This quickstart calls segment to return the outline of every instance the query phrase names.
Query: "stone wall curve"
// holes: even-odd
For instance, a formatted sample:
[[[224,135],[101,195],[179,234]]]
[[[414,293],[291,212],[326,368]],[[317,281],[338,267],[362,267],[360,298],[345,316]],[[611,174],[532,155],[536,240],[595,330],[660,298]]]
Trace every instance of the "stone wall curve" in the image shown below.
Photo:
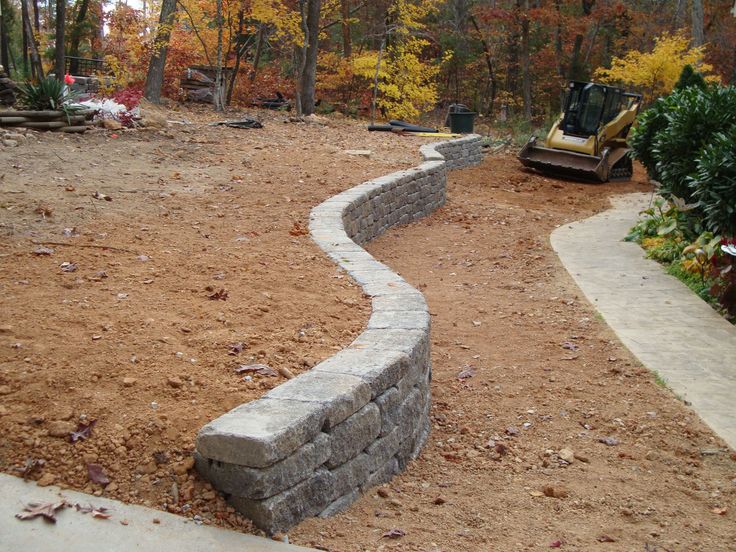
[[[422,164],[366,182],[330,198],[310,211],[309,233],[318,246],[362,287],[365,294],[371,297],[372,312],[366,329],[346,348],[302,374],[274,388],[258,400],[243,404],[204,426],[197,436],[195,458],[198,472],[228,497],[229,502],[268,534],[286,530],[307,517],[332,515],[345,509],[367,489],[388,481],[418,455],[429,434],[431,365],[430,354],[430,317],[424,295],[360,247],[394,225],[410,223],[429,214],[445,203],[447,170],[475,165],[481,161],[481,137],[472,134],[455,140],[426,144],[421,147]]]

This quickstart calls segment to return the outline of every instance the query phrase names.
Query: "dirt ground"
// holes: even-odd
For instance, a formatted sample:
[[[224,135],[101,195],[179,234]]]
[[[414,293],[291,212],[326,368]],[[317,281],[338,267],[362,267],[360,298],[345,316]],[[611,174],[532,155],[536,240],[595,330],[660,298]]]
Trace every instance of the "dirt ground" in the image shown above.
[[[583,297],[549,246],[549,234],[555,227],[605,209],[611,194],[650,190],[639,172],[634,183],[598,185],[574,184],[522,172],[512,155],[487,157],[480,167],[451,173],[447,205],[426,220],[392,231],[368,245],[368,250],[425,293],[432,313],[433,432],[419,459],[383,489],[371,491],[345,513],[329,520],[307,520],[291,533],[292,541],[334,551],[383,550],[421,551],[540,550],[558,547],[565,550],[652,551],[736,550],[736,459],[695,414],[634,360]],[[407,534],[395,540],[381,535],[398,528]],[[473,375],[463,380],[458,375],[470,369]]]
[[[208,421],[278,385],[285,378],[235,373],[240,365],[264,364],[298,374],[350,343],[368,320],[370,305],[358,286],[345,277],[307,236],[309,210],[328,197],[372,177],[417,164],[419,140],[365,131],[363,126],[332,118],[308,124],[287,123],[285,115],[257,112],[266,128],[246,130],[207,126],[216,118],[210,111],[169,112],[169,129],[131,132],[99,132],[82,136],[33,133],[20,147],[0,149],[0,432],[0,469],[18,475],[29,459],[46,462],[32,470],[29,478],[54,483],[250,530],[250,522],[232,514],[215,493],[190,470],[195,433]],[[91,438],[70,444],[69,432],[96,419]],[[105,488],[89,480],[87,464],[99,465],[111,482]],[[372,150],[371,159],[343,153],[351,148]]]
[[[280,383],[284,376],[244,378],[234,370],[242,364],[261,363],[299,373],[351,341],[367,321],[369,304],[310,241],[305,229],[309,209],[325,198],[373,176],[416,163],[418,141],[360,131],[347,121],[329,120],[326,125],[283,123],[284,116],[267,115],[263,131],[206,127],[213,116],[189,111],[169,114],[170,119],[190,121],[159,132],[101,133],[80,138],[43,135],[18,148],[0,150],[0,428],[0,470],[18,474],[28,459],[44,459],[45,465],[30,469],[30,477],[183,514],[203,522],[254,531],[188,469],[194,436],[204,422]],[[519,550],[733,550],[736,542],[736,463],[731,451],[683,404],[634,361],[581,295],[549,247],[548,235],[554,227],[606,208],[610,194],[649,189],[640,173],[634,183],[593,186],[559,181],[523,172],[511,155],[496,154],[476,168],[451,173],[448,205],[426,220],[392,231],[368,248],[426,294],[433,320],[433,432],[420,458],[388,485],[371,491],[337,518],[307,520],[289,532],[291,542],[333,551],[384,550],[432,551]],[[97,422],[89,439],[70,444],[68,431],[93,418]],[[89,481],[87,464],[98,464],[111,481],[106,487]],[[345,155],[343,149],[372,149],[372,159]],[[393,528],[406,533],[395,539],[382,536]],[[96,191],[112,197],[112,202],[92,197]],[[65,261],[77,266],[71,273],[60,268]]]

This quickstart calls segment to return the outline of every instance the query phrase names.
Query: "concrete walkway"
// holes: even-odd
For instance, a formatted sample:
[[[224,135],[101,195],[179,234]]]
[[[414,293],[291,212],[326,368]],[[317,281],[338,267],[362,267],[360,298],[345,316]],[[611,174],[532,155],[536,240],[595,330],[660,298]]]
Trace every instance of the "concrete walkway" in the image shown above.
[[[191,552],[306,552],[312,549],[298,547],[255,536],[197,524],[188,519],[145,507],[136,506],[55,487],[41,487],[16,477],[0,474],[0,551],[46,552],[127,552],[131,551],[160,552],[164,551]],[[113,517],[99,520],[70,508],[59,509],[55,525],[40,518],[22,521],[13,517],[29,503],[58,502],[61,496],[69,502],[108,508]]]
[[[613,209],[584,220],[560,227],[551,234],[551,243],[566,268],[589,300],[594,305],[627,348],[648,368],[658,374],[677,395],[690,402],[692,407],[709,426],[732,447],[736,449],[736,328],[721,317],[677,279],[667,274],[657,262],[645,258],[640,245],[622,241],[637,220],[639,211],[648,207],[650,198],[649,194],[632,194],[613,199]]]

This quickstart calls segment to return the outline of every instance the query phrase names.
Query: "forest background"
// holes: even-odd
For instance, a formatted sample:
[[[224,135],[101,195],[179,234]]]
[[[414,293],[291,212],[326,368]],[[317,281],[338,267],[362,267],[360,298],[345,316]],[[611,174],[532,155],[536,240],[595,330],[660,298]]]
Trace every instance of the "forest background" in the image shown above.
[[[378,116],[416,120],[428,112],[444,113],[449,103],[459,102],[493,120],[542,124],[557,114],[567,80],[597,80],[616,83],[643,93],[648,102],[670,91],[686,62],[722,84],[736,83],[736,5],[730,0],[471,0],[145,0],[135,5],[103,0],[0,0],[0,61],[16,80],[34,79],[61,66],[56,45],[63,41],[66,56],[102,59],[110,76],[103,92],[142,92],[154,57],[161,63],[161,95],[175,99],[182,97],[180,79],[190,66],[222,67],[221,104],[250,105],[257,97],[272,96],[278,91],[304,105],[306,113],[339,111],[352,116],[369,115],[375,87]]]

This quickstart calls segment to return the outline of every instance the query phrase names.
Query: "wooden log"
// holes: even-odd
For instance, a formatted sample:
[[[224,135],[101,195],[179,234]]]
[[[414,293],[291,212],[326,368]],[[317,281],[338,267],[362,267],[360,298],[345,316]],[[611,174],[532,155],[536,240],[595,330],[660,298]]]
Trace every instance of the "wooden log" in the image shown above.
[[[0,117],[14,117],[21,116],[33,119],[50,119],[57,118],[61,117],[65,115],[63,111],[22,111],[0,111]]]
[[[86,126],[66,126],[56,129],[51,130],[54,132],[75,133],[83,133],[89,128]]]
[[[30,119],[23,117],[0,117],[0,125],[8,125],[12,124],[14,125],[19,123],[30,122]]]
[[[62,128],[69,124],[65,121],[34,121],[28,122],[22,124],[23,127],[36,129],[49,130],[55,129]]]

